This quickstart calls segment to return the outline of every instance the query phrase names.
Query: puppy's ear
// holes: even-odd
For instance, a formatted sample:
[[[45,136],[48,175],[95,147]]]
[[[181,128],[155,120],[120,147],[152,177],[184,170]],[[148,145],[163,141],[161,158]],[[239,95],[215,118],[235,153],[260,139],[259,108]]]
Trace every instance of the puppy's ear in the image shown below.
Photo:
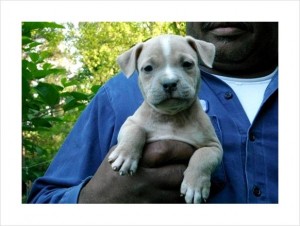
[[[206,66],[210,68],[212,68],[213,63],[215,56],[215,48],[214,44],[200,40],[194,39],[193,37],[187,36],[186,38],[188,42],[191,46],[198,54],[200,62],[201,63]]]
[[[117,59],[117,63],[118,63],[122,71],[123,71],[127,78],[131,76],[133,74],[137,67],[137,60],[141,52],[143,45],[143,43],[139,43],[119,56]]]

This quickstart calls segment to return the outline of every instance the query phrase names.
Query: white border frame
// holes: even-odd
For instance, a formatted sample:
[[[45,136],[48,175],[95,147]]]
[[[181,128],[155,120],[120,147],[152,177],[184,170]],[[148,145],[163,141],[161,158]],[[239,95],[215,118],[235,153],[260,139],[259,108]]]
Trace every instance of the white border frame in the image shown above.
[[[1,66],[1,157],[1,225],[158,225],[299,225],[299,106],[299,0],[291,1],[284,0],[280,1],[1,1]],[[279,21],[280,44],[279,53],[279,87],[280,91],[279,100],[279,179],[279,204],[257,205],[240,205],[236,204],[214,205],[113,205],[55,205],[21,204],[21,21],[73,21],[83,21],[234,21]]]

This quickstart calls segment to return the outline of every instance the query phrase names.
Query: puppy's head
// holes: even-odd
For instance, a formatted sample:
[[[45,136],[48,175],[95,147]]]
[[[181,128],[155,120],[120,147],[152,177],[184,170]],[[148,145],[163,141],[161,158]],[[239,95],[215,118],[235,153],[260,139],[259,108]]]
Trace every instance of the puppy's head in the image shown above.
[[[137,70],[139,74],[139,86],[146,102],[158,111],[165,114],[175,114],[187,108],[195,101],[200,83],[200,74],[199,63],[212,68],[215,52],[215,48],[213,44],[209,43],[189,37],[185,37],[174,35],[162,35],[151,39],[143,43],[139,43],[118,57],[117,61],[121,69],[128,78]]]

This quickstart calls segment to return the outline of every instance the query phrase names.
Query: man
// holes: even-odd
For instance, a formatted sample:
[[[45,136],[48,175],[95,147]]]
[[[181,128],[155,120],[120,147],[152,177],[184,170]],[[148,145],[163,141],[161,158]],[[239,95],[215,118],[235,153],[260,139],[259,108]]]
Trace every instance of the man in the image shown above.
[[[221,23],[202,23],[187,23],[187,34],[199,39],[214,43],[216,47],[216,56],[213,69],[202,67],[202,83],[199,95],[203,108],[210,117],[224,151],[223,161],[213,174],[211,190],[207,203],[278,203],[278,75],[277,71],[278,59],[278,23]],[[133,176],[121,176],[112,170],[106,158],[107,151],[114,148],[119,130],[124,121],[139,107],[143,100],[137,84],[137,74],[128,79],[120,73],[103,86],[79,119],[44,176],[35,182],[28,200],[33,203],[175,203],[184,203],[184,198],[180,197],[180,186],[187,163],[194,150],[190,145],[176,141],[161,141],[149,144],[145,147],[144,154],[137,173]]]

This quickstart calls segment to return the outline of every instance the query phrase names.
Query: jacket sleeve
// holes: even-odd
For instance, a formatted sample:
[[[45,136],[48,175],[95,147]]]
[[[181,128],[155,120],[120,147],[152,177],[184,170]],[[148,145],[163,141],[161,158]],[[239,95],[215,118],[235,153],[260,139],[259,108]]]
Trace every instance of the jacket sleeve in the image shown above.
[[[109,95],[104,85],[99,91],[81,115],[55,157],[48,169],[43,177],[37,179],[34,183],[28,198],[28,203],[77,203],[79,194],[81,189],[89,180],[96,171],[110,148],[114,142],[112,138],[114,133],[115,121],[115,116],[113,108],[111,104]]]

